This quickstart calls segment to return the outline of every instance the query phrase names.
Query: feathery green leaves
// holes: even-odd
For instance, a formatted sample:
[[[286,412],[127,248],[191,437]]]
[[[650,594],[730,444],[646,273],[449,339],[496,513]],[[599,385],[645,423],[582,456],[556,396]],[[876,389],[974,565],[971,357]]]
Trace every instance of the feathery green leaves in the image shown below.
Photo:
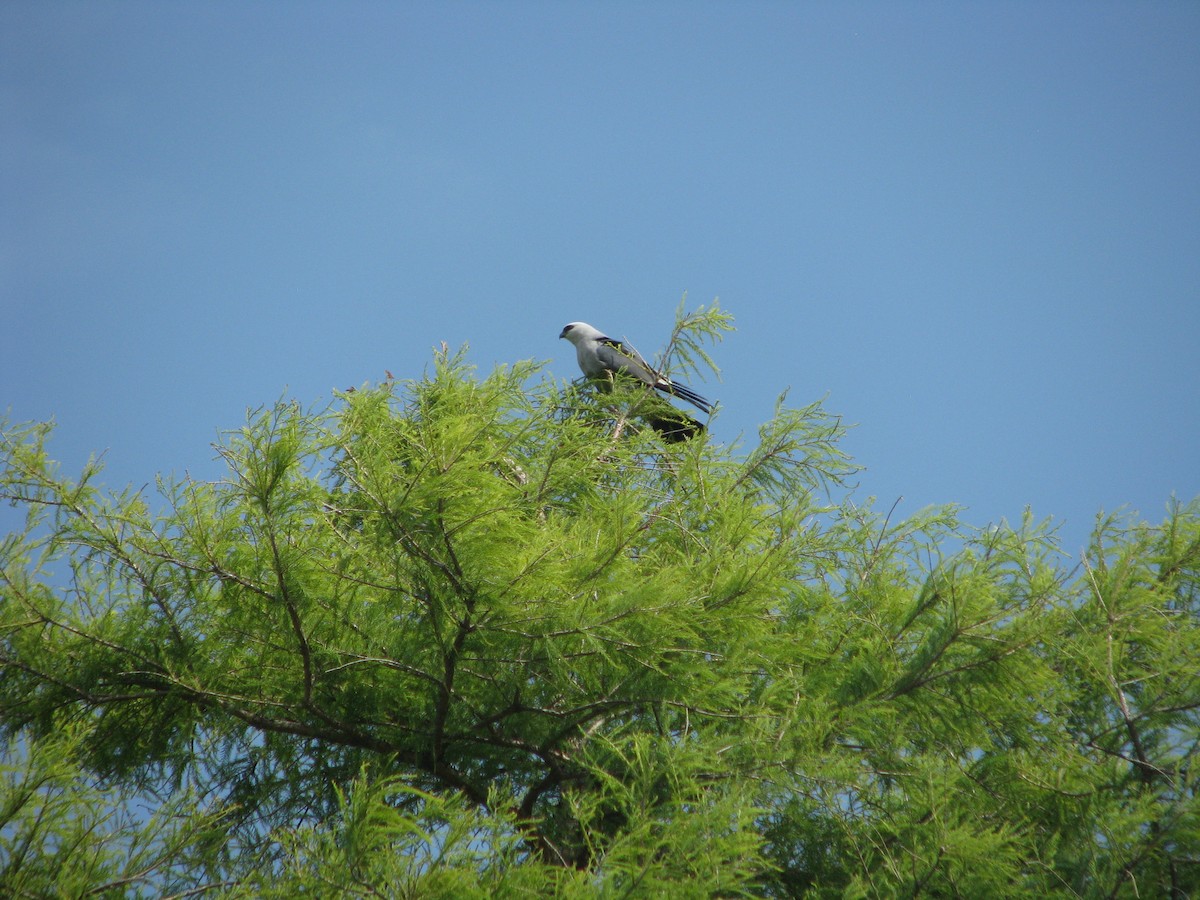
[[[5,426],[0,450],[0,497],[27,510],[27,524],[0,541],[0,712],[5,788],[0,804],[0,894],[202,892],[214,896],[827,896],[1187,895],[1200,889],[1200,820],[1194,766],[1200,742],[1200,503],[1172,503],[1161,526],[1102,518],[1084,560],[1074,565],[1037,521],[972,530],[948,507],[894,522],[842,493],[855,468],[838,445],[845,426],[819,404],[778,409],[747,450],[702,438],[670,445],[634,421],[648,392],[619,384],[607,395],[542,379],[531,361],[476,376],[463,353],[439,352],[422,379],[365,386],[313,411],[286,400],[255,411],[219,445],[228,475],[217,483],[160,480],[158,498],[102,488],[96,459],[74,480],[63,476],[47,454],[48,425]],[[732,326],[716,305],[680,316],[662,365],[691,376],[713,365],[705,346]]]

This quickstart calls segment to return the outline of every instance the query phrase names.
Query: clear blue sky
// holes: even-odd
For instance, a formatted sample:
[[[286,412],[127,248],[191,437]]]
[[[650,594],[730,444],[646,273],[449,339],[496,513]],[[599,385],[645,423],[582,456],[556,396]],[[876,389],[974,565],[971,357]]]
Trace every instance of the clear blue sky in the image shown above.
[[[963,503],[972,524],[1019,518],[1025,506],[1061,522],[1067,551],[1077,551],[1098,512],[1126,505],[1157,522],[1171,493],[1188,500],[1200,490],[1200,3],[535,3],[71,2],[8,0],[0,6],[0,400],[15,420],[56,418],[53,454],[75,470],[92,451],[106,451],[109,484],[150,483],[157,471],[217,476],[211,443],[250,408],[286,396],[318,405],[334,390],[384,376],[419,377],[438,342],[467,343],[479,369],[522,358],[547,359],[554,378],[579,374],[559,327],[580,318],[653,352],[665,338],[683,292],[693,306],[719,297],[739,328],[716,352],[725,380],[696,386],[723,403],[714,438],[751,437],[785,387],[797,406],[827,395],[826,407],[858,425],[844,445],[863,466],[858,495],[906,516],[931,503]]]

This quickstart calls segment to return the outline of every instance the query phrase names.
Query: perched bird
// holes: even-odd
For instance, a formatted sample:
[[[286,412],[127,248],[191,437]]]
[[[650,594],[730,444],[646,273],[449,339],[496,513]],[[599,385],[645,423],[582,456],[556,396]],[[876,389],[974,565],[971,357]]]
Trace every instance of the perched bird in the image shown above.
[[[691,403],[706,414],[711,414],[713,404],[686,386],[675,382],[651,367],[637,351],[610,337],[585,322],[571,322],[563,328],[559,336],[575,345],[579,367],[588,378],[611,381],[616,374],[628,375],[648,386]],[[684,440],[703,430],[703,425],[670,405],[663,403],[670,411],[650,410],[644,416],[666,441],[675,442]]]

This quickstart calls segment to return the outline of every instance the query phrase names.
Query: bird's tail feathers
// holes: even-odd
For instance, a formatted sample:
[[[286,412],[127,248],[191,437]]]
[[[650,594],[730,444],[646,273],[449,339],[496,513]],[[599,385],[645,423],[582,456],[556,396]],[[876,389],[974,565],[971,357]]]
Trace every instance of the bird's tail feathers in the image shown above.
[[[691,403],[706,414],[710,414],[712,410],[712,404],[702,396],[686,386],[667,381],[657,384],[658,389]]]

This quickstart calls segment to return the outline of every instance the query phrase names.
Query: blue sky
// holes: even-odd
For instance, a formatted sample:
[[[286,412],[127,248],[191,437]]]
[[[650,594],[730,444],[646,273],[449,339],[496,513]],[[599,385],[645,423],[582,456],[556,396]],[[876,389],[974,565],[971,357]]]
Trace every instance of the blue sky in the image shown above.
[[[818,400],[856,426],[843,446],[865,467],[856,497],[906,516],[931,503],[962,503],[971,524],[1018,519],[1026,506],[1061,523],[1065,549],[1078,551],[1098,511],[1126,506],[1157,522],[1171,493],[1188,500],[1200,491],[1200,4],[1188,3],[196,3],[7,1],[0,8],[0,399],[13,420],[57,419],[53,455],[75,470],[91,452],[106,452],[108,483],[150,483],[158,471],[217,477],[212,442],[253,408],[284,395],[318,406],[337,388],[423,372],[437,343],[464,344],[481,372],[514,359],[541,358],[560,380],[578,376],[561,324],[581,318],[650,352],[664,341],[681,295],[693,306],[719,298],[739,327],[716,352],[725,380],[696,386],[724,404],[712,432],[718,441],[753,435],[786,387],[795,406]]]

